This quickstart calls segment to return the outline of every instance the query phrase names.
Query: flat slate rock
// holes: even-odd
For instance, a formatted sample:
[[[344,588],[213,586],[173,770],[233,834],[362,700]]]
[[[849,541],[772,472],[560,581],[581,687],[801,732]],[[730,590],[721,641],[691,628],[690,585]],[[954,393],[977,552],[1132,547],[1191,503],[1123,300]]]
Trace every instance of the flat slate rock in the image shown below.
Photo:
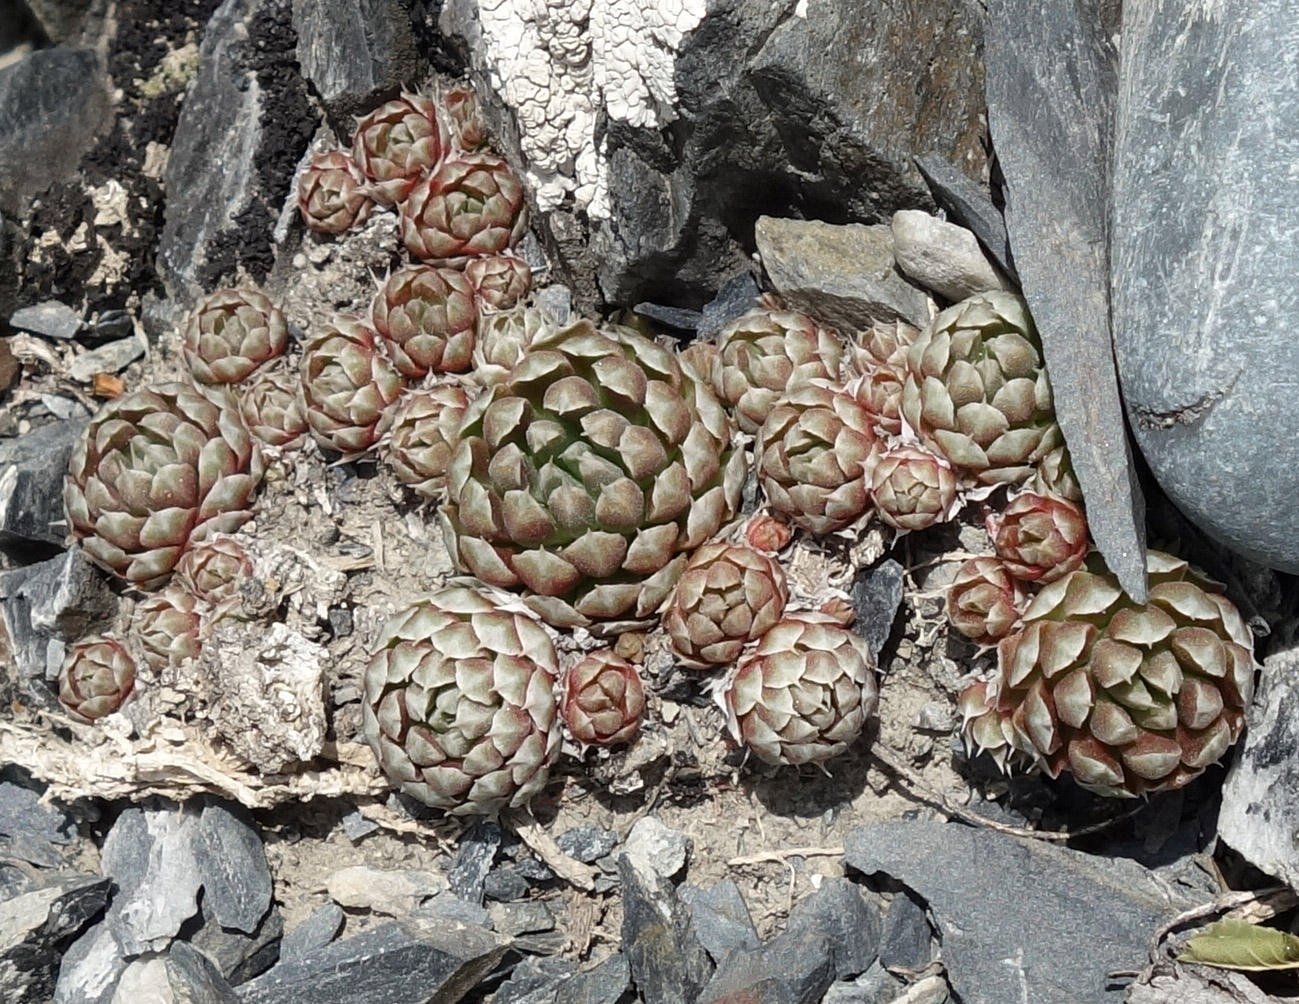
[[[46,301],[41,303],[14,311],[9,320],[10,326],[18,330],[60,340],[74,339],[82,327],[83,322],[81,314],[59,301]]]
[[[679,891],[681,899],[689,906],[695,930],[700,942],[716,964],[720,964],[735,951],[754,951],[762,945],[738,885],[728,877],[709,887],[683,886]]]
[[[346,918],[344,912],[337,904],[329,902],[319,908],[285,935],[281,941],[280,950],[281,958],[287,961],[307,955],[331,943],[341,931]]]
[[[430,1001],[456,1002],[495,968],[507,947],[486,931],[469,927],[435,934],[410,929],[398,923],[388,923],[277,965],[265,974],[236,988],[243,1004],[300,1004],[305,1000],[317,1004],[425,1004]]]
[[[363,114],[410,82],[423,77],[423,65],[418,53],[408,5],[394,0],[293,0],[293,27],[297,35],[296,57],[304,75],[311,82],[318,96],[332,115],[339,117]]]
[[[49,886],[26,892],[0,903],[0,1004],[37,1004],[51,999],[62,948],[107,902],[110,884],[107,879],[91,876],[74,876],[55,879]]]
[[[622,947],[630,965],[632,975],[644,1004],[693,1004],[713,971],[713,965],[697,937],[688,907],[679,899],[670,881],[624,854],[618,857],[623,896]]]
[[[1218,821],[1219,837],[1256,867],[1292,886],[1299,886],[1299,849],[1294,839],[1299,830],[1299,649],[1289,648],[1266,658],[1257,691],[1247,717],[1247,728],[1224,785]]]
[[[75,824],[69,816],[54,805],[42,805],[40,792],[8,781],[0,781],[0,857],[13,857],[44,868],[55,868],[62,860],[61,848],[69,843],[76,834]]]
[[[845,841],[845,863],[866,874],[885,873],[926,899],[939,926],[944,964],[954,992],[964,1004],[997,1004],[1025,1000],[1038,1004],[1121,1004],[1123,989],[1107,987],[1107,973],[1144,967],[1151,933],[1163,922],[1193,903],[1172,898],[1170,886],[1131,860],[1087,855],[1043,841],[1023,840],[993,831],[931,821],[877,823],[851,830]]]
[[[925,180],[936,203],[952,221],[972,231],[984,249],[1003,272],[1013,279],[1018,277],[1009,256],[1008,240],[1004,219],[982,186],[971,179],[942,157],[930,155],[916,158],[916,164]]]
[[[887,968],[917,972],[925,968],[932,959],[933,949],[932,945],[933,935],[923,904],[910,890],[903,889],[895,894],[886,910],[882,921],[879,950],[879,961]]]
[[[858,886],[847,878],[825,878],[818,890],[795,905],[788,919],[785,936],[804,931],[815,931],[824,935],[829,941],[834,977],[841,980],[865,972],[878,956],[881,933],[881,922],[878,908],[865,900]]]
[[[1293,327],[1299,312],[1299,200],[1295,193],[1295,151],[1299,144],[1299,100],[1293,60],[1299,45],[1299,18],[1290,0],[1227,0],[1207,5],[1153,0],[1124,7],[1115,159],[1112,264],[1115,348],[1133,433],[1154,475],[1173,502],[1205,532],[1244,556],[1283,571],[1299,572],[1299,411],[1294,375],[1299,359]]]
[[[1146,597],[1144,505],[1128,443],[1109,322],[1110,265],[1108,255],[1110,184],[1117,57],[1097,4],[1058,0],[1027,4],[1014,0],[989,0],[985,33],[988,112],[991,135],[1005,180],[1005,222],[1022,289],[1040,333],[1058,417],[1086,503],[1091,536],[1127,592],[1141,603]],[[1180,212],[1194,218],[1196,202],[1181,203]],[[1150,330],[1160,341],[1167,337],[1162,329]]]
[[[86,419],[68,419],[47,424],[17,438],[0,440],[0,543],[36,543],[62,546],[67,536],[62,492],[63,474],[67,469],[73,449],[82,436],[88,423]]]
[[[204,891],[204,904],[221,926],[249,934],[256,931],[271,905],[272,881],[260,836],[241,810],[213,800],[203,807],[197,834],[196,855]]]
[[[198,897],[202,882],[195,850],[201,812],[191,805],[166,809],[128,808],[120,815],[106,836],[101,857],[101,869],[118,886],[106,921],[126,955],[165,950],[182,926],[198,912]]]

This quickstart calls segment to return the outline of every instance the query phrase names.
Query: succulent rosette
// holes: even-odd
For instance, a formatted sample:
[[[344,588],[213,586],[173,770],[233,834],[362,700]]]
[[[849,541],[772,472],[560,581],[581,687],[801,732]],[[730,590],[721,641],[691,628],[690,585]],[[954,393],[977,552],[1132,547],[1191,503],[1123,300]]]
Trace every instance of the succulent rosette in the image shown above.
[[[631,663],[609,650],[599,650],[584,656],[564,674],[560,700],[560,710],[564,721],[573,737],[582,744],[608,746],[629,742],[638,734],[645,710],[645,693],[639,673]]]
[[[915,446],[897,446],[882,453],[873,466],[870,476],[870,497],[881,520],[893,528],[904,531],[922,530],[952,518],[957,505],[957,482],[955,473],[945,459],[924,448]]]
[[[473,153],[448,160],[430,177],[419,182],[401,207],[401,238],[409,253],[417,259],[456,265],[477,256],[500,254],[521,240],[526,231],[527,217],[523,186],[506,161],[491,153]]]
[[[842,754],[860,735],[878,700],[873,658],[865,642],[826,614],[807,612],[788,615],[761,638],[753,650],[742,655],[735,672],[721,691],[721,701],[732,735],[765,762],[773,764],[800,764],[823,761]]]
[[[905,372],[908,352],[919,335],[919,329],[903,321],[889,322],[876,322],[856,336],[851,344],[853,362],[860,372],[867,373],[879,367],[893,368]]]
[[[261,452],[236,413],[222,409],[185,384],[166,384],[133,392],[105,404],[95,416],[73,452],[64,488],[64,504],[71,532],[91,559],[113,574],[140,588],[152,589],[165,581],[192,538],[235,530],[252,515],[249,509],[262,473]]]
[[[313,436],[321,446],[349,456],[358,456],[372,449],[391,423],[392,405],[400,395],[404,382],[399,372],[379,350],[375,333],[355,317],[339,316],[328,326],[305,343],[300,366],[300,389],[306,421]]]
[[[718,337],[718,357],[711,368],[714,387],[724,403],[733,409],[740,428],[747,433],[756,433],[776,404],[787,392],[813,381],[837,381],[842,360],[842,347],[836,335],[800,312],[759,307],[723,327]]]
[[[751,547],[763,552],[775,553],[780,551],[789,544],[793,536],[793,529],[787,521],[764,513],[752,517],[745,526],[745,539]]]
[[[502,382],[537,338],[557,330],[542,309],[533,307],[517,306],[512,309],[480,315],[473,355],[472,376],[486,387]]]
[[[264,369],[255,374],[243,389],[239,399],[240,413],[250,433],[262,443],[283,449],[294,449],[304,442],[308,429],[300,393],[300,379],[296,372],[271,369]]]
[[[785,574],[778,563],[755,549],[723,543],[706,544],[693,555],[668,600],[663,616],[663,625],[682,664],[696,668],[710,668],[735,661],[746,643],[761,637],[781,619],[788,598]]]
[[[448,137],[434,104],[429,98],[417,94],[406,93],[374,110],[359,121],[353,141],[352,153],[356,163],[371,183],[367,189],[375,200],[387,206],[395,205],[407,198],[420,177],[436,169],[446,153]]]
[[[1083,787],[1111,797],[1128,797],[1182,787],[1222,756],[1240,735],[1253,691],[1255,670],[1249,630],[1234,606],[1185,562],[1159,551],[1148,553],[1149,601],[1143,606],[1130,601],[1112,574],[1099,565],[1074,571],[1043,588],[1024,613],[1022,629],[999,642],[997,673],[991,682],[971,688],[962,698],[966,736],[977,748],[991,750],[1002,764],[1028,758],[1053,778],[1068,770]]]
[[[1054,581],[1081,567],[1089,548],[1088,526],[1083,511],[1075,504],[1053,496],[1024,492],[1014,498],[1000,514],[990,515],[986,524],[996,552],[1012,575],[1021,580],[1043,584]]]
[[[137,606],[134,613],[133,636],[138,641],[147,665],[156,672],[197,657],[201,650],[200,628],[202,620],[197,599],[188,590],[171,587],[161,592],[148,597]]]
[[[992,644],[1009,634],[1018,621],[1025,598],[1019,581],[1012,576],[1002,561],[994,557],[980,556],[968,560],[962,564],[948,590],[946,604],[948,618],[953,627],[964,636],[982,644]]]
[[[903,433],[903,421],[901,411],[902,391],[906,381],[906,369],[882,364],[876,366],[849,384],[849,388],[859,402],[874,417],[876,430],[882,435],[897,437]]]
[[[397,405],[389,435],[381,447],[381,455],[401,481],[424,498],[439,498],[445,493],[446,471],[458,441],[459,425],[470,403],[470,398],[463,388],[453,385],[442,385],[431,388],[406,392]]]
[[[182,557],[176,567],[175,585],[200,600],[215,605],[238,599],[243,581],[253,573],[253,564],[251,558],[241,543],[231,536],[219,535],[193,545]]]
[[[69,646],[59,673],[59,701],[70,717],[77,721],[88,724],[120,709],[131,694],[135,685],[136,669],[134,661],[123,643],[115,637],[101,635],[85,638]]]
[[[711,341],[695,340],[679,351],[678,357],[683,367],[687,367],[695,378],[711,384],[713,368],[719,357],[717,345]]]
[[[442,96],[439,103],[449,125],[453,143],[461,152],[476,152],[488,146],[487,129],[481,114],[481,108],[475,91],[467,85],[458,85],[448,89]]]
[[[297,196],[298,209],[305,226],[320,233],[339,234],[366,222],[375,204],[367,192],[367,179],[351,155],[343,151],[332,150],[316,154],[300,175]]]
[[[459,446],[448,471],[449,502],[441,511],[447,545],[457,566],[493,586],[522,590],[526,603],[552,624],[568,627],[616,617],[647,617],[659,608],[693,552],[736,512],[745,472],[745,454],[734,445],[731,422],[708,388],[685,374],[673,354],[631,329],[615,327],[598,330],[587,320],[539,335],[506,379],[477,398],[463,417]]]
[[[526,297],[531,287],[532,277],[530,268],[524,260],[514,255],[505,254],[488,256],[470,261],[465,270],[465,275],[481,303],[495,310],[506,310],[514,306]]]
[[[1060,445],[1055,446],[1046,453],[1036,466],[1033,477],[1028,484],[1030,490],[1041,495],[1053,495],[1079,504],[1084,501],[1081,489],[1078,483],[1070,454],[1060,437]]]
[[[473,288],[463,273],[450,269],[414,266],[401,269],[388,277],[372,302],[371,318],[374,329],[384,338],[397,368],[408,378],[419,378],[430,372],[463,372],[471,363],[478,312]]]
[[[503,606],[480,590],[452,585],[399,611],[382,628],[364,676],[363,731],[385,774],[407,794],[428,805],[456,815],[494,815],[504,808],[525,806],[544,786],[560,749],[559,719],[554,689],[558,676],[558,660],[551,638],[531,616]]]
[[[288,344],[288,328],[283,314],[267,296],[251,288],[220,289],[202,300],[189,315],[182,334],[182,349],[187,364],[196,382],[207,385],[236,383],[245,379],[266,362],[283,354]]]
[[[788,393],[771,411],[757,434],[757,473],[771,508],[788,516],[797,525],[813,533],[827,533],[844,528],[868,510],[870,472],[882,449],[871,416],[850,393],[819,384],[805,384]]]
[[[904,419],[924,443],[984,484],[1021,483],[1033,475],[1033,468],[1059,440],[1050,388],[1037,333],[1023,299],[1009,292],[993,291],[974,296],[938,314],[908,351],[908,374],[901,401]]]

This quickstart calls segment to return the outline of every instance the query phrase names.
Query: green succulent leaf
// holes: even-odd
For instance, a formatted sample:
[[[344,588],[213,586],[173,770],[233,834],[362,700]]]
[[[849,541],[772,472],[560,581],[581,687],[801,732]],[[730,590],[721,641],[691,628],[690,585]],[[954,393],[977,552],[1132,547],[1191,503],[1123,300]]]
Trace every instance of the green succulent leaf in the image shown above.
[[[1299,969],[1299,937],[1278,929],[1251,924],[1243,920],[1225,919],[1210,925],[1188,941],[1177,960],[1236,970],[1257,971]]]

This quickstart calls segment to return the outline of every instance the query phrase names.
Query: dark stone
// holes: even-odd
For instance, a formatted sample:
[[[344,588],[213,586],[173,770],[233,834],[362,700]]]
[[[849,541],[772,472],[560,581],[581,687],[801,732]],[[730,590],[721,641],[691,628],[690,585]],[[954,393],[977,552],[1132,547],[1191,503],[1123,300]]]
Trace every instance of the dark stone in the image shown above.
[[[25,213],[29,199],[73,175],[81,158],[111,119],[111,108],[102,58],[95,51],[58,46],[38,50],[0,70],[0,176],[6,180],[0,188],[0,212],[19,218]]]
[[[420,80],[426,73],[416,47],[408,6],[395,0],[293,0],[293,27],[297,34],[296,54],[303,73],[330,114],[342,125],[348,116],[363,114],[387,97],[394,96],[405,83]]]
[[[755,952],[734,954],[721,966],[698,998],[699,1004],[818,1004],[835,978],[834,950],[828,934],[811,924],[788,930]]]
[[[238,1004],[240,998],[222,973],[202,951],[184,942],[176,942],[169,949],[165,965],[168,982],[175,1004]]]
[[[701,312],[646,302],[635,305],[635,313],[677,331],[694,333],[702,317]]]
[[[1290,647],[1266,657],[1252,706],[1248,712],[1246,733],[1239,746],[1223,789],[1218,822],[1218,836],[1254,866],[1288,884],[1299,883],[1299,849],[1294,839],[1299,830],[1299,650]]]
[[[1108,257],[1116,54],[1095,0],[1052,0],[1029,7],[1014,0],[991,0],[986,26],[988,115],[991,133],[1004,179],[1005,219],[1020,284],[1041,335],[1056,411],[1086,503],[1091,535],[1126,591],[1141,603],[1146,595],[1144,502],[1128,445],[1109,323],[1110,262]],[[1186,208],[1209,203],[1178,200],[1179,217],[1197,217]],[[1171,327],[1162,323],[1150,330],[1164,346]],[[1165,50],[1159,49],[1158,74],[1165,80]],[[1193,300],[1201,290],[1186,290]],[[1123,281],[1126,269],[1114,273]]]
[[[515,966],[509,977],[499,988],[493,998],[493,1004],[555,1004],[561,991],[561,985],[566,984],[575,971],[573,964],[567,960],[547,958],[527,958]]]
[[[48,39],[60,43],[82,42],[89,43],[103,27],[101,23],[108,15],[108,5],[101,0],[27,0],[26,4],[35,15]]]
[[[345,834],[352,843],[358,843],[367,836],[379,829],[379,825],[354,809],[343,816],[341,821]],[[333,611],[331,609],[331,620]]]
[[[0,544],[33,543],[62,546],[67,535],[63,505],[63,480],[73,449],[82,436],[87,424],[85,420],[70,419],[45,425],[15,439],[0,440]]]
[[[688,908],[679,899],[670,881],[647,869],[640,868],[624,854],[618,859],[623,898],[622,947],[627,957],[633,978],[644,1004],[693,1004],[712,974],[714,967],[695,932]]]
[[[1294,154],[1299,127],[1291,59],[1299,41],[1299,23],[1288,4],[1231,2],[1215,4],[1210,18],[1196,5],[1164,3],[1124,11],[1114,177],[1111,267],[1115,350],[1132,431],[1155,477],[1173,502],[1207,534],[1251,560],[1289,572],[1299,572],[1299,409],[1292,378],[1299,356],[1289,330],[1299,309],[1295,265],[1299,260],[1299,202],[1294,197]]]
[[[523,854],[518,860],[514,866],[518,873],[530,882],[539,882],[551,880],[555,878],[553,871],[541,861],[529,854]]]
[[[61,958],[53,1004],[110,1004],[119,981],[128,965],[123,953],[107,923],[102,921],[86,931],[71,944]]]
[[[984,188],[943,158],[935,156],[916,157],[916,164],[927,184],[934,200],[952,221],[970,230],[999,268],[1010,278],[1018,279],[1010,259],[1005,222],[1000,212],[992,202]]]
[[[223,926],[247,933],[255,932],[271,904],[272,882],[261,840],[256,830],[244,817],[243,810],[236,810],[213,800],[203,808],[194,850],[207,904],[216,920]]]
[[[156,263],[173,297],[186,305],[243,267],[256,282],[265,279],[274,261],[272,230],[297,165],[318,123],[298,70],[291,7],[283,0],[225,0],[209,21],[201,42],[199,74],[180,111],[166,172],[166,217]]]
[[[902,602],[905,571],[898,562],[889,558],[870,568],[859,572],[853,583],[851,595],[856,617],[854,629],[867,643],[876,659],[889,637],[898,610]]]
[[[45,887],[26,892],[5,902],[0,910],[0,1000],[7,1004],[39,1004],[52,998],[56,974],[63,948],[107,902],[110,884],[106,879],[87,876],[58,877]]]
[[[18,330],[59,340],[70,340],[76,337],[82,326],[82,318],[80,313],[58,301],[48,301],[15,311],[9,319],[10,326]]]
[[[494,930],[505,937],[516,938],[522,935],[555,930],[555,919],[549,908],[542,902],[538,901],[523,902],[494,904],[488,911]]]
[[[280,947],[280,958],[286,961],[306,956],[332,942],[341,931],[345,920],[345,915],[340,907],[330,901],[315,911],[305,920],[284,935]]]
[[[698,338],[707,339],[715,336],[730,322],[740,317],[757,306],[761,290],[752,272],[746,271],[729,279],[722,284],[715,297],[703,306],[696,334]]]
[[[145,354],[145,344],[134,336],[105,343],[76,357],[68,367],[67,376],[74,381],[88,384],[92,383],[97,375],[118,373]]]
[[[940,930],[943,961],[954,993],[965,1004],[1002,1004],[1010,1000],[1028,1000],[1040,1004],[1119,1004],[1124,989],[1108,984],[1107,973],[1138,969],[1145,965],[1151,931],[1190,904],[1174,897],[1168,884],[1131,860],[1090,855],[1042,841],[1017,839],[991,830],[930,821],[898,821],[857,827],[845,839],[845,863],[866,874],[883,873],[911,888],[928,903]]]
[[[422,923],[431,921],[436,924],[453,923],[488,928],[492,926],[492,917],[488,909],[458,897],[448,891],[430,897],[413,909],[409,915]]]
[[[55,679],[63,657],[65,644],[110,624],[116,615],[118,600],[101,573],[91,565],[78,548],[46,561],[0,573],[0,650],[8,649],[10,659],[0,659],[0,694],[6,701],[20,698],[41,707],[55,707],[54,692],[47,686]]]
[[[44,868],[56,868],[64,858],[61,849],[77,834],[75,824],[69,816],[54,805],[40,805],[41,792],[7,781],[0,781],[0,857],[16,858]]]
[[[852,981],[837,981],[828,988],[820,1004],[890,1004],[902,997],[907,985],[904,981],[893,976],[877,962],[865,972]]]
[[[480,905],[483,901],[485,881],[502,841],[502,832],[498,824],[481,819],[462,835],[456,854],[447,873],[449,887],[453,894],[467,901]]]
[[[130,336],[134,331],[134,322],[132,316],[125,310],[112,309],[103,311],[90,329],[82,331],[78,338],[80,342],[91,345],[96,345]]]
[[[929,299],[926,293],[909,282],[897,269],[891,227],[885,224],[870,226],[855,224],[836,226],[824,222],[762,217],[756,222],[755,237],[762,262],[773,286],[786,304],[844,332],[866,329],[876,322],[888,323],[900,319],[919,327],[929,319]]]
[[[530,889],[530,882],[515,868],[498,868],[489,873],[484,880],[484,893],[487,898],[501,902],[511,902],[525,897]]]
[[[805,930],[822,934],[829,942],[835,979],[842,979],[865,972],[878,955],[881,936],[881,924],[878,908],[865,900],[857,886],[847,878],[826,878],[815,893],[796,904],[788,920],[785,936],[790,937]]]
[[[101,870],[118,886],[106,922],[126,955],[137,955],[149,951],[163,951],[187,921],[198,912],[198,896],[202,880],[195,852],[201,815],[194,805],[154,809],[128,808],[118,818],[106,836],[101,856]]]
[[[432,933],[411,930],[398,923],[389,923],[324,947],[293,960],[285,960],[261,976],[237,988],[242,1004],[299,1004],[306,999],[315,1004],[424,1004],[432,1000],[457,1001],[495,968],[507,949],[488,932],[469,927]]]
[[[624,955],[616,953],[591,969],[576,974],[563,985],[562,1004],[617,1004],[630,986],[631,980],[630,968]]]
[[[181,932],[182,937],[204,953],[216,966],[223,978],[232,985],[239,985],[265,972],[280,959],[283,933],[283,919],[277,907],[273,903],[252,932],[245,932],[230,926],[223,926],[216,917],[205,889],[201,905],[201,926],[190,932],[187,925]]]
[[[733,952],[757,950],[762,945],[738,886],[732,879],[724,879],[709,887],[684,886],[679,891],[681,899],[689,906],[695,930],[700,942],[716,964],[721,965]]]
[[[879,960],[886,968],[916,973],[929,965],[932,957],[932,931],[928,922],[923,903],[908,890],[902,890],[895,894],[884,914],[879,947]]]
[[[580,826],[567,829],[556,838],[557,845],[567,854],[580,862],[590,864],[611,853],[620,841],[619,835],[613,831],[593,826]]]

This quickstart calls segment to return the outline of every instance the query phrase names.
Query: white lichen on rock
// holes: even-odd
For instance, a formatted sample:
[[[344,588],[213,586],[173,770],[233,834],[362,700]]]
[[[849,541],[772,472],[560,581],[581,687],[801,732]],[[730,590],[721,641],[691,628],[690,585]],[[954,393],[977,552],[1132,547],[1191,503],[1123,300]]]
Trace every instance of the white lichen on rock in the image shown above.
[[[706,11],[706,0],[575,0],[476,0],[491,85],[513,111],[518,123],[527,176],[541,210],[556,208],[568,192],[594,218],[608,217],[607,161],[595,135],[599,114],[638,127],[659,128],[676,119],[675,58],[684,36],[701,22]]]

